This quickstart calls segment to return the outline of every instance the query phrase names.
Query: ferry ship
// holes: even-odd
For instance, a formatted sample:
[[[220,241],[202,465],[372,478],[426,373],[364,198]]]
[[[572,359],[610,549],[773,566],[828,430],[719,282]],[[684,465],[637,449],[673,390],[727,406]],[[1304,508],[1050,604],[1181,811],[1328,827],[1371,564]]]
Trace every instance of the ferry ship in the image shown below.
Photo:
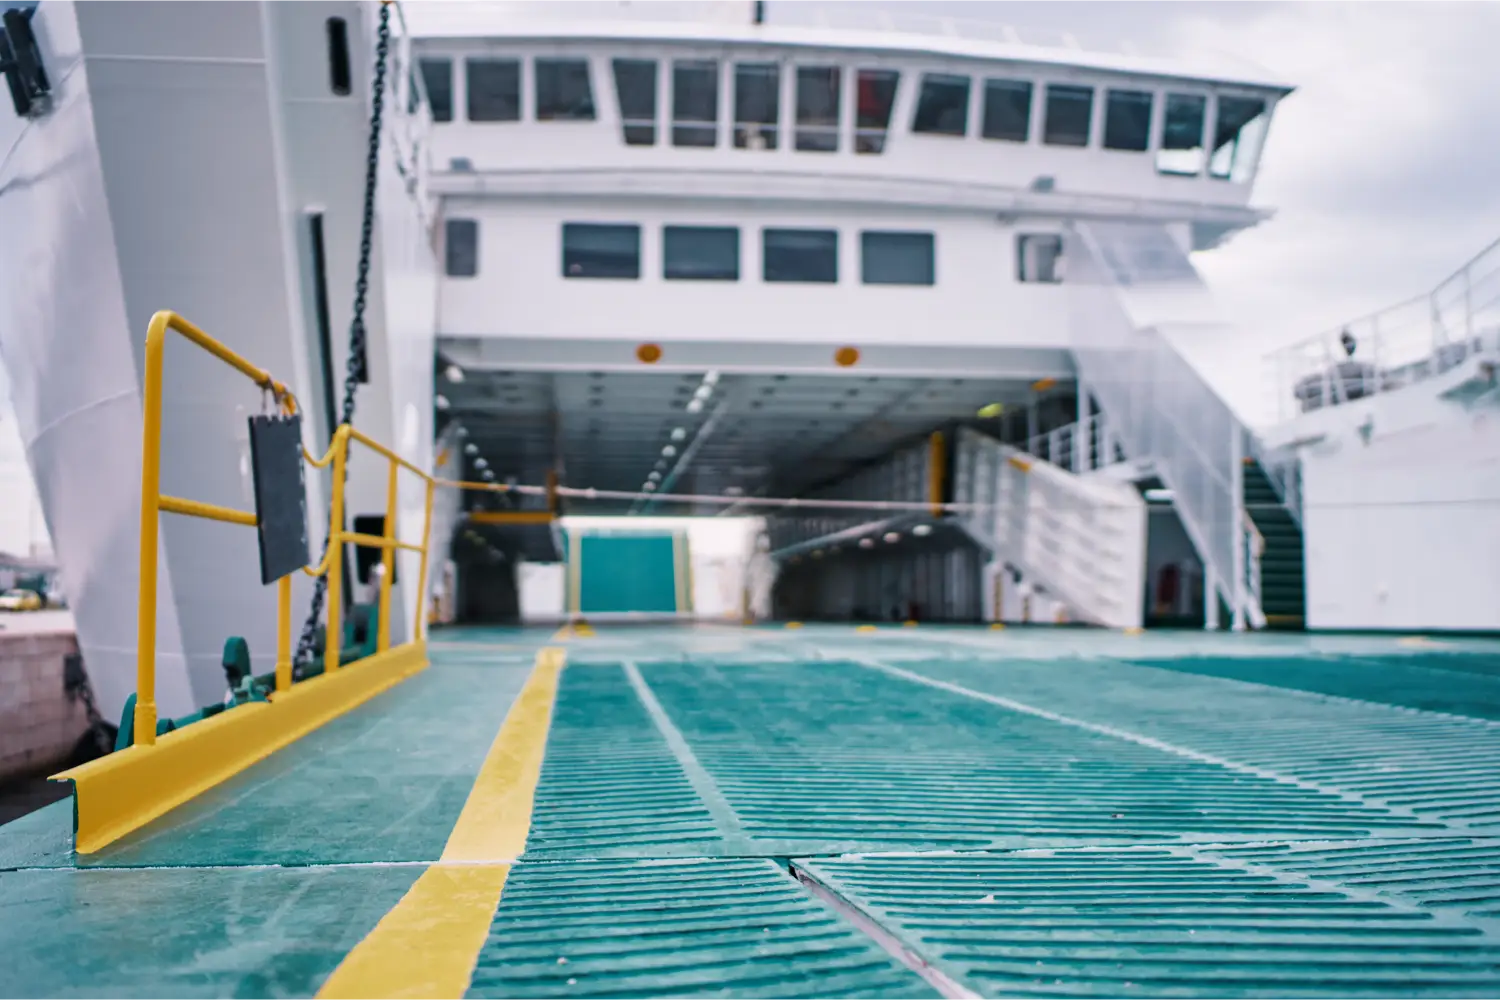
[[[530,4],[45,1],[6,9],[0,55],[12,107],[0,106],[0,347],[75,628],[101,755],[57,774],[72,796],[0,829],[0,995],[429,996],[1491,995],[1498,987],[1500,651],[1493,508],[1500,495],[1500,243],[1418,298],[1299,344],[1273,358],[1281,420],[1252,427],[1206,375],[1206,355],[1235,335],[1193,260],[1272,216],[1252,198],[1268,128],[1292,85],[1267,75],[1033,39],[1011,28],[835,6],[820,24],[777,23],[762,4],[622,5],[597,19]],[[703,539],[738,524],[745,538],[709,558]]]

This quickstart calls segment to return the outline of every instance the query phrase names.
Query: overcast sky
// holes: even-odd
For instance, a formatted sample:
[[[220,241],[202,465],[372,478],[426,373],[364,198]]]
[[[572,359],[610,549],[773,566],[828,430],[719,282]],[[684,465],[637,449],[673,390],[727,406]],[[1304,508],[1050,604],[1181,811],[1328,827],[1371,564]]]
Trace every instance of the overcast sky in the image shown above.
[[[1070,31],[1086,44],[1132,42],[1142,51],[1195,57],[1219,53],[1262,67],[1299,88],[1276,112],[1253,201],[1278,211],[1276,219],[1195,260],[1241,332],[1225,363],[1238,362],[1244,397],[1266,397],[1260,358],[1271,348],[1427,290],[1500,234],[1500,3],[1131,2],[1017,2],[934,0],[832,4],[769,0],[770,21],[804,21],[811,7],[835,6],[1000,21],[1026,28]],[[0,399],[0,549],[25,549],[28,515],[16,472],[24,467],[13,423]]]

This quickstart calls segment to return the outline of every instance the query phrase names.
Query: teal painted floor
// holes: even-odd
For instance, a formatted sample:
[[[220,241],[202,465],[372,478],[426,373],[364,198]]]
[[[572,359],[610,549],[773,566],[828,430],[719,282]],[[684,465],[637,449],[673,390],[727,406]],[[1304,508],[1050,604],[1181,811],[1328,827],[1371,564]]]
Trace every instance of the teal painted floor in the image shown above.
[[[607,629],[569,645],[524,861],[513,871],[476,967],[470,996],[1496,996],[1500,980],[1500,641],[1330,637],[931,628]],[[439,854],[500,723],[548,634],[475,630],[435,635],[432,668],[146,829],[86,860],[71,854],[67,802],[0,828],[0,996],[309,996]]]

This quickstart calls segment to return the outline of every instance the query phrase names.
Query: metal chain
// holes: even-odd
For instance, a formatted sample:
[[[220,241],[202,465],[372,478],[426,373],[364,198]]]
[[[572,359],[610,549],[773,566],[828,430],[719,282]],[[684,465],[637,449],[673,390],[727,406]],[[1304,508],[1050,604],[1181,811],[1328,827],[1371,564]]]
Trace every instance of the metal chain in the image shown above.
[[[365,179],[360,251],[349,339],[349,350],[340,415],[340,425],[350,423],[354,414],[356,390],[367,374],[365,312],[372,252],[373,232],[387,60],[390,40],[390,4],[382,1],[380,8]],[[310,660],[326,598],[328,576],[327,572],[316,578],[310,611],[301,632],[293,662],[300,664]],[[330,521],[331,531],[341,530],[343,525],[333,526]],[[324,556],[332,539],[325,539]],[[344,475],[347,482],[347,455]]]
[[[64,681],[65,693],[70,700],[81,700],[89,726],[89,734],[102,755],[113,751],[113,744],[108,735],[108,726],[96,706],[91,685],[80,654],[71,654],[64,662]]]

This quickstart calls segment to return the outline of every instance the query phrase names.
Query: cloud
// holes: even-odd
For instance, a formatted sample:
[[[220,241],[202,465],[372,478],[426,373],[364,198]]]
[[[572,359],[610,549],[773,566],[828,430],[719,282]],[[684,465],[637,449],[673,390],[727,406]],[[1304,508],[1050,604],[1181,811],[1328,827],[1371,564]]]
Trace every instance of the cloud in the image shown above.
[[[1495,237],[1500,217],[1500,132],[1493,128],[1500,72],[1491,40],[1500,34],[1500,6],[1485,4],[1327,4],[1269,5],[1258,18],[1231,27],[1214,22],[1211,7],[1197,8],[1173,27],[1180,47],[1223,47],[1252,56],[1300,87],[1278,110],[1266,149],[1255,201],[1277,207],[1278,218],[1201,262],[1228,295],[1246,302],[1269,280],[1275,280],[1275,315],[1289,320],[1301,309],[1309,332],[1339,321],[1345,309],[1361,313],[1426,289]]]

